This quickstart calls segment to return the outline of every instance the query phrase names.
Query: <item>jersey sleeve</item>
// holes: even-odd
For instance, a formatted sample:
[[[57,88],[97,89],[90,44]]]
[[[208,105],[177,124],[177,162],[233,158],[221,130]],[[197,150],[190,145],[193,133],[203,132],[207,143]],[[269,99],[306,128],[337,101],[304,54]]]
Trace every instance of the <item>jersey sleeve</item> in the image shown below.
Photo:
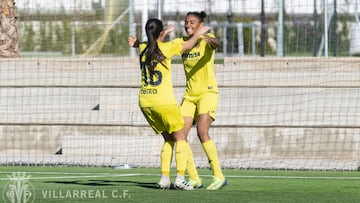
[[[212,38],[215,38],[215,35],[212,33],[207,33],[207,37],[208,36]]]
[[[142,42],[139,44],[139,49],[141,53],[146,47],[147,43],[146,42]]]
[[[211,45],[211,43],[206,43],[206,46],[212,48],[212,49],[216,49],[216,46]],[[207,33],[206,35],[211,38],[216,38],[214,34],[212,33]],[[203,36],[201,36],[200,39],[203,39]]]
[[[183,40],[179,39],[181,38],[177,38],[173,40],[168,42],[163,42],[161,48],[162,46],[162,51],[166,58],[170,58],[175,55],[181,55],[182,51],[182,48]]]

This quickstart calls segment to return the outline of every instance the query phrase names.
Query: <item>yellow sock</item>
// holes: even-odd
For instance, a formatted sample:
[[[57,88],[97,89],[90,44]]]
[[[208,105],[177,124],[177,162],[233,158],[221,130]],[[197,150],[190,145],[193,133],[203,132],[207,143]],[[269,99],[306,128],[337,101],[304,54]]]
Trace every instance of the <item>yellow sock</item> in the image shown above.
[[[213,140],[210,140],[202,144],[202,146],[208,158],[210,166],[212,170],[213,176],[223,179],[224,177],[221,169],[219,160],[216,146]]]
[[[190,178],[197,181],[200,180],[196,167],[194,160],[192,151],[191,147],[189,143],[187,143],[187,164],[186,169]]]
[[[187,143],[184,139],[184,141],[177,141],[176,144],[176,152],[175,156],[176,162],[176,170],[179,175],[184,176],[186,168],[187,158]]]
[[[165,175],[168,177],[170,177],[170,173],[172,158],[173,152],[174,142],[170,141],[165,141],[167,142],[164,142],[162,147],[161,154],[161,174]]]

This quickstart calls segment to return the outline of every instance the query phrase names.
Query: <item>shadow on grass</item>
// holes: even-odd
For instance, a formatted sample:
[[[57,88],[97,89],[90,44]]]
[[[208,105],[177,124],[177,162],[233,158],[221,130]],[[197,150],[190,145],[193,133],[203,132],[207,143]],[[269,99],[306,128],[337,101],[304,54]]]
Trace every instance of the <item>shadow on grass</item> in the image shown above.
[[[123,187],[124,185],[133,186],[137,186],[150,189],[158,189],[157,184],[152,182],[145,182],[131,181],[113,180],[115,181],[107,180],[89,180],[85,181],[45,181],[45,183],[59,184],[70,185],[74,185],[93,186],[118,186],[120,183]]]

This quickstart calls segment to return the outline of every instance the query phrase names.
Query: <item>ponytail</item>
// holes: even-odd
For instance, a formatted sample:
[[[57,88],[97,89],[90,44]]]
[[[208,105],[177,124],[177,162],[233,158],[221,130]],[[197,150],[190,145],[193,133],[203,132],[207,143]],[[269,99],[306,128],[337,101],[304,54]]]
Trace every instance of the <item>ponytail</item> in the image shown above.
[[[161,21],[157,19],[149,19],[147,22],[145,27],[146,33],[148,40],[146,48],[141,52],[140,57],[140,61],[141,63],[141,58],[145,55],[146,60],[145,61],[147,67],[150,72],[153,73],[155,72],[154,69],[157,63],[162,63],[163,60],[165,60],[165,57],[161,51],[158,46],[157,40],[159,36],[163,29],[163,25]]]

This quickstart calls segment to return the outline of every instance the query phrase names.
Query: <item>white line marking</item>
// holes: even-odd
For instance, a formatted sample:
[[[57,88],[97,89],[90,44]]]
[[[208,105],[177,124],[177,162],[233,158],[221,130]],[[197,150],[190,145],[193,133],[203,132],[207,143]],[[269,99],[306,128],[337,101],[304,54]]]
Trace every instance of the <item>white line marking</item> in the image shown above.
[[[89,175],[71,176],[57,176],[35,177],[31,177],[28,179],[33,180],[50,179],[48,180],[55,179],[70,179],[87,178],[93,178],[110,177],[125,177],[136,176],[140,176],[143,174],[103,174],[99,175]],[[9,180],[9,178],[0,178],[0,182],[2,180]],[[32,173],[28,173],[26,174],[30,174]]]
[[[26,172],[25,170],[25,173],[30,174],[42,174],[46,175],[48,174],[55,175],[57,174],[61,176],[32,177],[30,177],[30,180],[53,179],[67,179],[90,178],[113,177],[119,177],[142,176],[161,176],[158,174],[144,174],[136,173],[138,174],[130,173],[125,174],[111,173],[97,173],[75,172],[30,172],[32,171]],[[272,176],[263,176],[241,175],[226,175],[227,178],[245,178],[272,179],[315,179],[338,180],[360,180],[360,177],[348,176],[343,177],[335,176],[334,177],[328,176]],[[9,175],[13,172],[0,172],[0,174],[9,174]],[[202,177],[212,177],[212,175],[199,175]],[[0,178],[0,181],[7,180],[9,180],[9,178]],[[74,176],[69,176],[72,175]]]

